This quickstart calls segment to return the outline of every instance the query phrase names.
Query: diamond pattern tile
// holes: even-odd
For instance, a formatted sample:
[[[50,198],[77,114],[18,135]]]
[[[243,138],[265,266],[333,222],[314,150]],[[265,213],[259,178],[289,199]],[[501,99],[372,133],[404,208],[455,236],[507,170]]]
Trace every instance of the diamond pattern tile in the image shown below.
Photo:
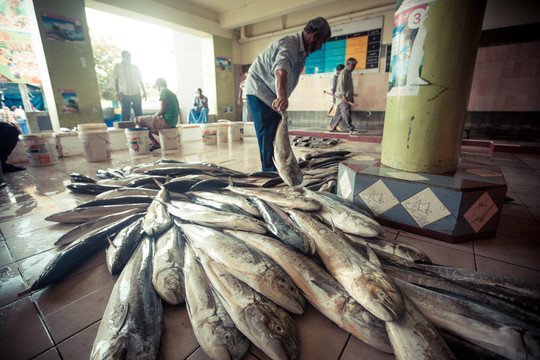
[[[488,221],[498,212],[498,208],[492,199],[486,191],[467,211],[464,215],[464,217],[468,222],[477,234],[481,230]]]
[[[387,187],[382,180],[379,180],[367,188],[363,191],[359,193],[359,197],[363,200],[376,217],[381,214],[395,206],[399,204],[399,202],[391,191]]]
[[[431,189],[427,188],[407,199],[401,203],[402,205],[412,217],[420,227],[424,227],[451,214],[450,212],[434,193]]]
[[[344,171],[341,176],[339,183],[341,189],[341,193],[344,198],[348,198],[351,194],[352,192],[352,188],[351,181],[349,178],[348,172]]]

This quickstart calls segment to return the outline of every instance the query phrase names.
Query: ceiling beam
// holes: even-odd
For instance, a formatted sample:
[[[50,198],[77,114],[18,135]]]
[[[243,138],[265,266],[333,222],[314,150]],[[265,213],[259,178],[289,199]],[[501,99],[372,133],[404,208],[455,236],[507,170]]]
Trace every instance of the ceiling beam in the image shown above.
[[[233,29],[238,27],[255,23],[295,12],[301,11],[307,9],[332,2],[335,0],[275,0],[271,1],[265,0],[254,0],[238,8],[228,10],[221,13],[219,17],[220,26],[224,29]]]

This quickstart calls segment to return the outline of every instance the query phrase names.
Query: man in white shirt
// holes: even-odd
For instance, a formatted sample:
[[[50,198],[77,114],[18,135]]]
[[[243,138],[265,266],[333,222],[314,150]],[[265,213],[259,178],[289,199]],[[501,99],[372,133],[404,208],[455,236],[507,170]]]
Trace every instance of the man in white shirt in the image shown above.
[[[133,107],[135,117],[142,116],[142,110],[141,89],[142,91],[143,97],[146,101],[146,94],[141,74],[137,66],[131,63],[131,54],[125,50],[122,53],[122,62],[116,64],[113,72],[113,76],[115,83],[115,88],[118,101],[121,102],[122,111],[121,120],[124,121],[130,121],[131,107]]]

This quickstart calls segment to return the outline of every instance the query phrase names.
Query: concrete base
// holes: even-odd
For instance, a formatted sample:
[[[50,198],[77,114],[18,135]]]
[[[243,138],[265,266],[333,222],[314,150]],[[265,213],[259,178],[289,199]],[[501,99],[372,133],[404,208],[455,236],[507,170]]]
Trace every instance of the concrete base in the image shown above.
[[[471,161],[461,160],[457,171],[446,174],[413,173],[392,169],[381,164],[377,154],[372,157],[364,155],[348,159],[339,165],[337,194],[356,203],[368,212],[381,224],[451,243],[491,237],[495,236],[504,201],[507,188],[503,175],[496,166]]]

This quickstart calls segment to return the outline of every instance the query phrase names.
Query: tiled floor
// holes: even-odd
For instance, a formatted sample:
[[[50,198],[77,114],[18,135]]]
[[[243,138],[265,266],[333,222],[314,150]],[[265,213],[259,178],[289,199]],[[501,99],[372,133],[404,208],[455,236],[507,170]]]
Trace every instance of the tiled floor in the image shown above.
[[[31,294],[23,293],[57,251],[53,244],[60,235],[73,226],[50,223],[43,219],[48,214],[71,208],[93,197],[71,193],[65,188],[71,172],[78,172],[93,176],[98,168],[116,168],[131,164],[154,161],[163,155],[158,152],[138,157],[130,157],[127,151],[113,152],[111,161],[89,164],[84,157],[67,157],[50,167],[29,167],[23,172],[5,175],[8,186],[0,191],[0,228],[2,236],[0,243],[0,357],[6,359],[83,359],[88,358],[100,321],[115,280],[107,271],[104,252],[92,257],[67,279],[58,284]],[[499,166],[508,184],[508,196],[515,200],[505,205],[496,238],[454,244],[450,244],[394,229],[387,228],[388,235],[418,247],[425,252],[437,263],[530,280],[540,280],[540,155],[509,153],[490,153],[484,148],[463,146],[461,156]],[[295,316],[301,336],[301,359],[392,359],[393,356],[377,351],[351,336],[309,307],[303,315]],[[258,150],[255,137],[247,137],[243,143],[211,146],[194,141],[182,145],[180,150],[164,153],[165,157],[190,161],[204,160],[246,172],[259,170]],[[191,328],[185,307],[165,305],[164,329],[158,358],[163,359],[206,359],[204,352],[199,348]],[[374,153],[380,152],[380,144],[342,140],[334,149]],[[245,359],[267,359],[260,350],[252,346]],[[298,157],[311,150],[295,148]]]

